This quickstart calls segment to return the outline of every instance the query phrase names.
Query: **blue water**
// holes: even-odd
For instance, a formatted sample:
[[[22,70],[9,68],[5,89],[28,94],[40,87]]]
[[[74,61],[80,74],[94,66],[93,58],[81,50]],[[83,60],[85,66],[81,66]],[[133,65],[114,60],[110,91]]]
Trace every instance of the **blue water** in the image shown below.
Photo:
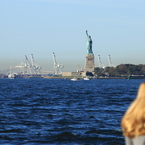
[[[18,144],[27,145],[45,145],[49,144],[54,145],[95,145],[124,145],[124,140],[120,126],[120,122],[123,115],[130,103],[135,99],[138,87],[143,80],[109,79],[95,79],[87,81],[82,80],[80,81],[72,81],[68,79],[0,79],[0,144],[7,145],[20,145]]]

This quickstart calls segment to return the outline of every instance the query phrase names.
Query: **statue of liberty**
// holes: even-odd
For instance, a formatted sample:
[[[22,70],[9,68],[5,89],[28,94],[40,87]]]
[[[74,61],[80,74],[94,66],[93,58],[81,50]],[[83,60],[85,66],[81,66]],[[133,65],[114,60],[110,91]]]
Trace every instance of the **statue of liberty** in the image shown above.
[[[87,54],[90,55],[90,54],[93,55],[92,47],[92,43],[93,43],[91,38],[92,37],[88,35],[88,31],[86,29],[87,40],[88,38],[87,45]]]

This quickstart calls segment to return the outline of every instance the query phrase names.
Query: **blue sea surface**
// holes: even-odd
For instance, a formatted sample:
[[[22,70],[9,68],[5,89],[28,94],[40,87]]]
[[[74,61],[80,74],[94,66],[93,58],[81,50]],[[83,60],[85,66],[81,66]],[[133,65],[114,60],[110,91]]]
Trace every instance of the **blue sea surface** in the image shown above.
[[[120,125],[121,119],[131,102],[135,99],[139,85],[145,80],[141,79],[128,80],[124,79],[94,79],[87,81],[82,80],[78,81],[72,81],[68,79],[0,79],[0,144],[5,145],[49,145],[47,144],[56,145],[118,145],[124,145],[124,139]]]

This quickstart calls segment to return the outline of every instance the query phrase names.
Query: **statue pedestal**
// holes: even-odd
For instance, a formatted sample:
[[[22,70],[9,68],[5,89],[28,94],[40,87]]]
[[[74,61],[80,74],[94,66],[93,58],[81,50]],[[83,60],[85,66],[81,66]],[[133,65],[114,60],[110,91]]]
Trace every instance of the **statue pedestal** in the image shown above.
[[[87,72],[93,72],[95,67],[94,60],[94,55],[93,54],[91,55],[86,55],[86,61],[84,71]]]

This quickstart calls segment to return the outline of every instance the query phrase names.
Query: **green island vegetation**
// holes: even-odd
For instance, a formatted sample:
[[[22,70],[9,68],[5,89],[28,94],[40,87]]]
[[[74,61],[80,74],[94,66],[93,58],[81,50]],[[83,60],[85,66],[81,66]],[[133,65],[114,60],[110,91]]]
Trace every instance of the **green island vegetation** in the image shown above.
[[[117,77],[126,76],[136,76],[134,75],[138,76],[140,75],[144,76],[145,74],[145,65],[141,64],[137,65],[131,64],[121,64],[115,67],[108,67],[102,68],[96,67],[94,70],[94,74],[98,76],[108,76],[113,77],[113,76]]]

